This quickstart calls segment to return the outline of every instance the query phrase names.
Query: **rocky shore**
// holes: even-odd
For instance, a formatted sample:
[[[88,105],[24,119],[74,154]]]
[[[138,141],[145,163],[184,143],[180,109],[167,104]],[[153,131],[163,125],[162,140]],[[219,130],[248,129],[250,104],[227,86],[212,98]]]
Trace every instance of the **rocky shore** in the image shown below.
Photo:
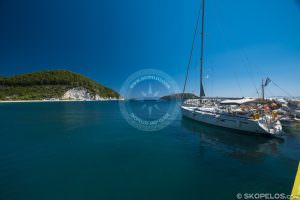
[[[102,97],[97,94],[95,95],[91,94],[86,88],[82,87],[77,87],[69,90],[60,98],[53,98],[37,100],[6,100],[0,101],[0,103],[13,103],[32,102],[60,102],[60,101],[64,102],[83,101],[109,101],[122,100],[121,98],[107,97]]]

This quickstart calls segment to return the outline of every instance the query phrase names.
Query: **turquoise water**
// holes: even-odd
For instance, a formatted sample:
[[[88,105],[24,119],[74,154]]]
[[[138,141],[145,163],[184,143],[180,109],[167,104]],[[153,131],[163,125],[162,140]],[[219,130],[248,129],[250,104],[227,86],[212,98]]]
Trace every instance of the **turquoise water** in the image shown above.
[[[146,132],[135,129],[124,120],[119,109],[118,102],[75,102],[60,103],[26,103],[0,104],[0,199],[154,199],[235,199],[237,193],[290,193],[300,156],[300,133],[298,127],[287,129],[287,136],[284,141],[256,136],[251,136],[197,123],[186,119],[182,119],[180,114],[168,127],[156,132]]]

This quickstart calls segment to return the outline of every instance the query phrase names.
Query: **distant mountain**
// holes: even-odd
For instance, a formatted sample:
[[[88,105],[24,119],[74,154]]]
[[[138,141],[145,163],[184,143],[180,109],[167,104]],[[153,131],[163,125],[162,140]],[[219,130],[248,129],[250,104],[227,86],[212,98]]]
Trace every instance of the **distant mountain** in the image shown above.
[[[79,99],[83,98],[90,99],[115,98],[119,98],[120,96],[117,92],[94,81],[80,74],[65,70],[50,70],[44,71],[36,72],[8,77],[0,76],[0,100],[28,100],[57,99]]]
[[[176,99],[178,100],[182,98],[184,99],[188,99],[199,98],[199,97],[192,93],[175,93],[177,94],[173,94],[161,97],[160,99],[167,100],[172,100]]]

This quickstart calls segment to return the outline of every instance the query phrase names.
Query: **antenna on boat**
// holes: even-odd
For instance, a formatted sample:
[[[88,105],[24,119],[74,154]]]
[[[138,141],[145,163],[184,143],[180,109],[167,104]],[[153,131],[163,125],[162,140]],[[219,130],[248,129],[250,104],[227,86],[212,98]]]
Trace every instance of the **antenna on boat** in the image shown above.
[[[205,19],[204,21],[205,13],[205,0],[202,0],[202,17],[201,34],[201,50],[200,67],[200,99],[205,96],[204,88],[203,85],[203,65],[204,49],[204,25]]]

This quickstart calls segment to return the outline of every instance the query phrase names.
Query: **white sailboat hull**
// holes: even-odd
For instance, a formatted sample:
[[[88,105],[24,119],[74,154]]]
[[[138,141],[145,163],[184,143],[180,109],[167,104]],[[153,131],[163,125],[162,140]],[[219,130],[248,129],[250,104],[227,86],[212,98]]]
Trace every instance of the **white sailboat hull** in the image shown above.
[[[277,124],[277,127],[272,127],[276,129],[273,129],[268,128],[261,123],[259,121],[243,117],[233,116],[228,115],[220,113],[208,112],[200,110],[202,109],[197,109],[197,107],[190,107],[182,106],[182,114],[186,117],[200,122],[217,126],[222,127],[238,130],[247,132],[259,134],[271,136],[280,136],[282,132],[281,123]]]

